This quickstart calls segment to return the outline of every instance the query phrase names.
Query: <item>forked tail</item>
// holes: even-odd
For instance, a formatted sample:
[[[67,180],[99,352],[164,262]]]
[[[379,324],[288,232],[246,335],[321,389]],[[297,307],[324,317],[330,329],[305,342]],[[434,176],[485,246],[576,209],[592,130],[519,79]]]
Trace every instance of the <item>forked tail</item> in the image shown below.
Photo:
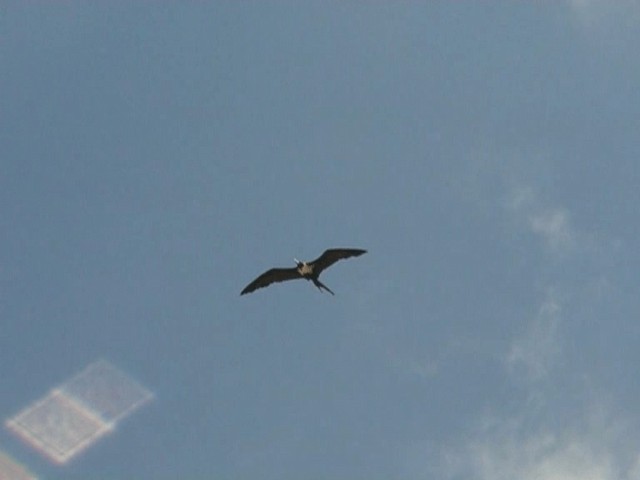
[[[333,295],[335,295],[327,286],[322,283],[317,279],[313,278],[312,280],[315,286],[316,286],[321,292],[323,288],[327,291]]]

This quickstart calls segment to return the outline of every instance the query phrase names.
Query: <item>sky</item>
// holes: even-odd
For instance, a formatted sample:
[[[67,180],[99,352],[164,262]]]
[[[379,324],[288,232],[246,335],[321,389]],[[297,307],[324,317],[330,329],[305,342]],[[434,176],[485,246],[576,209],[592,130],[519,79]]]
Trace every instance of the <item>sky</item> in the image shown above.
[[[640,384],[636,369],[640,364],[639,225],[640,5],[637,1],[567,0],[554,2],[4,2],[0,6],[0,362],[0,413],[5,420],[99,358],[107,360],[153,393],[154,399],[67,466],[54,466],[3,428],[0,449],[43,479],[245,479],[640,480]],[[293,265],[293,257],[312,260],[328,247],[364,247],[368,254],[337,263],[321,279],[337,295],[322,294],[305,281],[280,284],[240,297],[242,288],[267,268]]]

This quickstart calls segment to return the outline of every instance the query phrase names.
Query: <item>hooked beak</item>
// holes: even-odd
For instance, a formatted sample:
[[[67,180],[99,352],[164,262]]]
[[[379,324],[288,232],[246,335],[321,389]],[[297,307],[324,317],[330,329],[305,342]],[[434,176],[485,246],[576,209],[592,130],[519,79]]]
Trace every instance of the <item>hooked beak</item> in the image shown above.
[[[299,260],[294,257],[294,261],[296,264],[297,265],[301,263]]]

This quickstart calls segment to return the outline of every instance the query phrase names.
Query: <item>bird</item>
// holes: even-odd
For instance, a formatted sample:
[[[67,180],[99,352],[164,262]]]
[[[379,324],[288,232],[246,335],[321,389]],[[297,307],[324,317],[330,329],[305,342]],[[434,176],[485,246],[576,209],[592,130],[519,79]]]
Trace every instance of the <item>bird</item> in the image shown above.
[[[297,267],[287,268],[273,268],[263,273],[245,287],[239,295],[244,295],[269,285],[273,283],[296,279],[305,279],[313,282],[316,287],[322,292],[323,289],[334,295],[334,292],[330,290],[327,286],[320,282],[318,278],[321,272],[332,265],[339,260],[359,256],[367,252],[367,250],[351,248],[332,248],[325,251],[316,259],[310,262],[303,262],[294,258]]]

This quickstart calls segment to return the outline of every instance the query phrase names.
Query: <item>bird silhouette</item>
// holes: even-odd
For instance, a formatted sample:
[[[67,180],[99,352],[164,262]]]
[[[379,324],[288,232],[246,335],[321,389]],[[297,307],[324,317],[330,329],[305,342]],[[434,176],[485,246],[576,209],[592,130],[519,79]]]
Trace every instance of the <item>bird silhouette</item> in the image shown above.
[[[260,275],[243,289],[240,295],[247,294],[276,282],[281,282],[296,279],[305,279],[312,282],[321,292],[323,288],[334,296],[334,292],[325,285],[319,281],[319,274],[339,260],[359,256],[367,252],[366,250],[349,248],[336,248],[326,250],[321,256],[310,262],[304,262],[294,259],[296,263],[296,267],[288,268],[273,268]]]

